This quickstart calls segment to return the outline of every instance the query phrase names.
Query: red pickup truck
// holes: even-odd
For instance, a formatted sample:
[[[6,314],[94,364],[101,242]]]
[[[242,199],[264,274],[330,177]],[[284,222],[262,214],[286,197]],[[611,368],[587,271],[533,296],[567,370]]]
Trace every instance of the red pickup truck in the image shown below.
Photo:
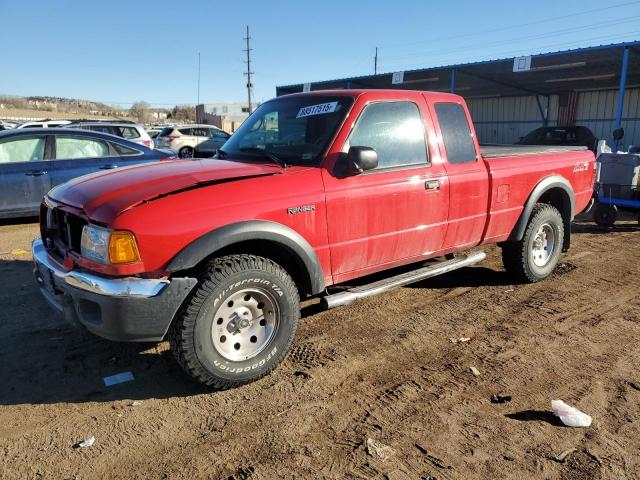
[[[454,254],[480,245],[498,243],[502,248],[505,269],[521,281],[534,282],[550,276],[562,251],[569,249],[571,220],[591,199],[595,172],[593,153],[582,147],[479,146],[465,101],[457,95],[414,91],[348,90],[313,92],[279,97],[261,105],[212,159],[171,161],[137,166],[81,177],[51,190],[41,206],[41,239],[34,241],[35,276],[45,297],[70,320],[105,338],[121,341],[159,341],[168,337],[180,365],[197,380],[217,388],[233,387],[259,378],[278,366],[291,346],[300,316],[299,297],[321,296],[327,308],[481,261],[485,253]],[[410,264],[417,267],[379,280],[353,288],[344,286],[352,279]]]

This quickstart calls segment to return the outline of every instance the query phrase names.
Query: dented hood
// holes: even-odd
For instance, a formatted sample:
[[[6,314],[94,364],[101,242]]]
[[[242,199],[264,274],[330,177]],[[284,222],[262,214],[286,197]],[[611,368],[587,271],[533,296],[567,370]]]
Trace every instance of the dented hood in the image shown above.
[[[87,217],[97,222],[108,224],[123,211],[145,202],[186,189],[238,179],[280,173],[281,167],[273,165],[235,162],[215,159],[205,160],[186,160],[164,161],[138,165],[82,176],[54,188],[48,193],[48,197],[55,201],[83,210]]]

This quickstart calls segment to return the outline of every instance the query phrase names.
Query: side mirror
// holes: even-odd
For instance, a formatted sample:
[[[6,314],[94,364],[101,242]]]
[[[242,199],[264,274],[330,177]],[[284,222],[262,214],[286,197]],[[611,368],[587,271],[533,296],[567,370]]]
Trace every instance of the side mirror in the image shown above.
[[[349,173],[354,174],[358,174],[368,170],[375,169],[378,165],[378,159],[376,151],[372,148],[363,146],[350,146],[347,156],[347,161]]]
[[[619,128],[613,131],[613,137],[615,141],[621,140],[624,136],[624,128]]]

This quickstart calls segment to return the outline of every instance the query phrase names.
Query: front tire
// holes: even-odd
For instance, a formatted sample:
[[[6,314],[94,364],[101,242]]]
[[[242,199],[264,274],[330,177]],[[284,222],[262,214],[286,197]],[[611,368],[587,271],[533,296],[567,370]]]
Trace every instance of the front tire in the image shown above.
[[[285,357],[291,346],[300,319],[299,297],[297,289],[292,279],[283,268],[269,259],[252,255],[231,255],[216,259],[207,265],[199,284],[186,302],[171,328],[169,338],[175,357],[184,370],[198,381],[218,389],[233,388],[256,380],[271,372]]]
[[[533,209],[522,240],[505,243],[502,248],[502,257],[505,270],[519,280],[528,283],[533,283],[545,279],[552,273],[556,266],[560,256],[564,239],[564,224],[560,212],[553,206],[546,204],[536,204]]]

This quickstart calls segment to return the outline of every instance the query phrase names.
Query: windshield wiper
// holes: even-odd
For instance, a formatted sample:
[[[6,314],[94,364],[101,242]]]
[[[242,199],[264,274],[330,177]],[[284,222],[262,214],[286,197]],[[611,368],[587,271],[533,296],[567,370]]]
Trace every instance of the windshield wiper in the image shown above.
[[[271,152],[261,148],[255,147],[243,147],[239,149],[241,152],[254,153],[258,153],[271,160],[275,163],[284,168],[288,166],[286,162],[282,159],[276,155]]]

